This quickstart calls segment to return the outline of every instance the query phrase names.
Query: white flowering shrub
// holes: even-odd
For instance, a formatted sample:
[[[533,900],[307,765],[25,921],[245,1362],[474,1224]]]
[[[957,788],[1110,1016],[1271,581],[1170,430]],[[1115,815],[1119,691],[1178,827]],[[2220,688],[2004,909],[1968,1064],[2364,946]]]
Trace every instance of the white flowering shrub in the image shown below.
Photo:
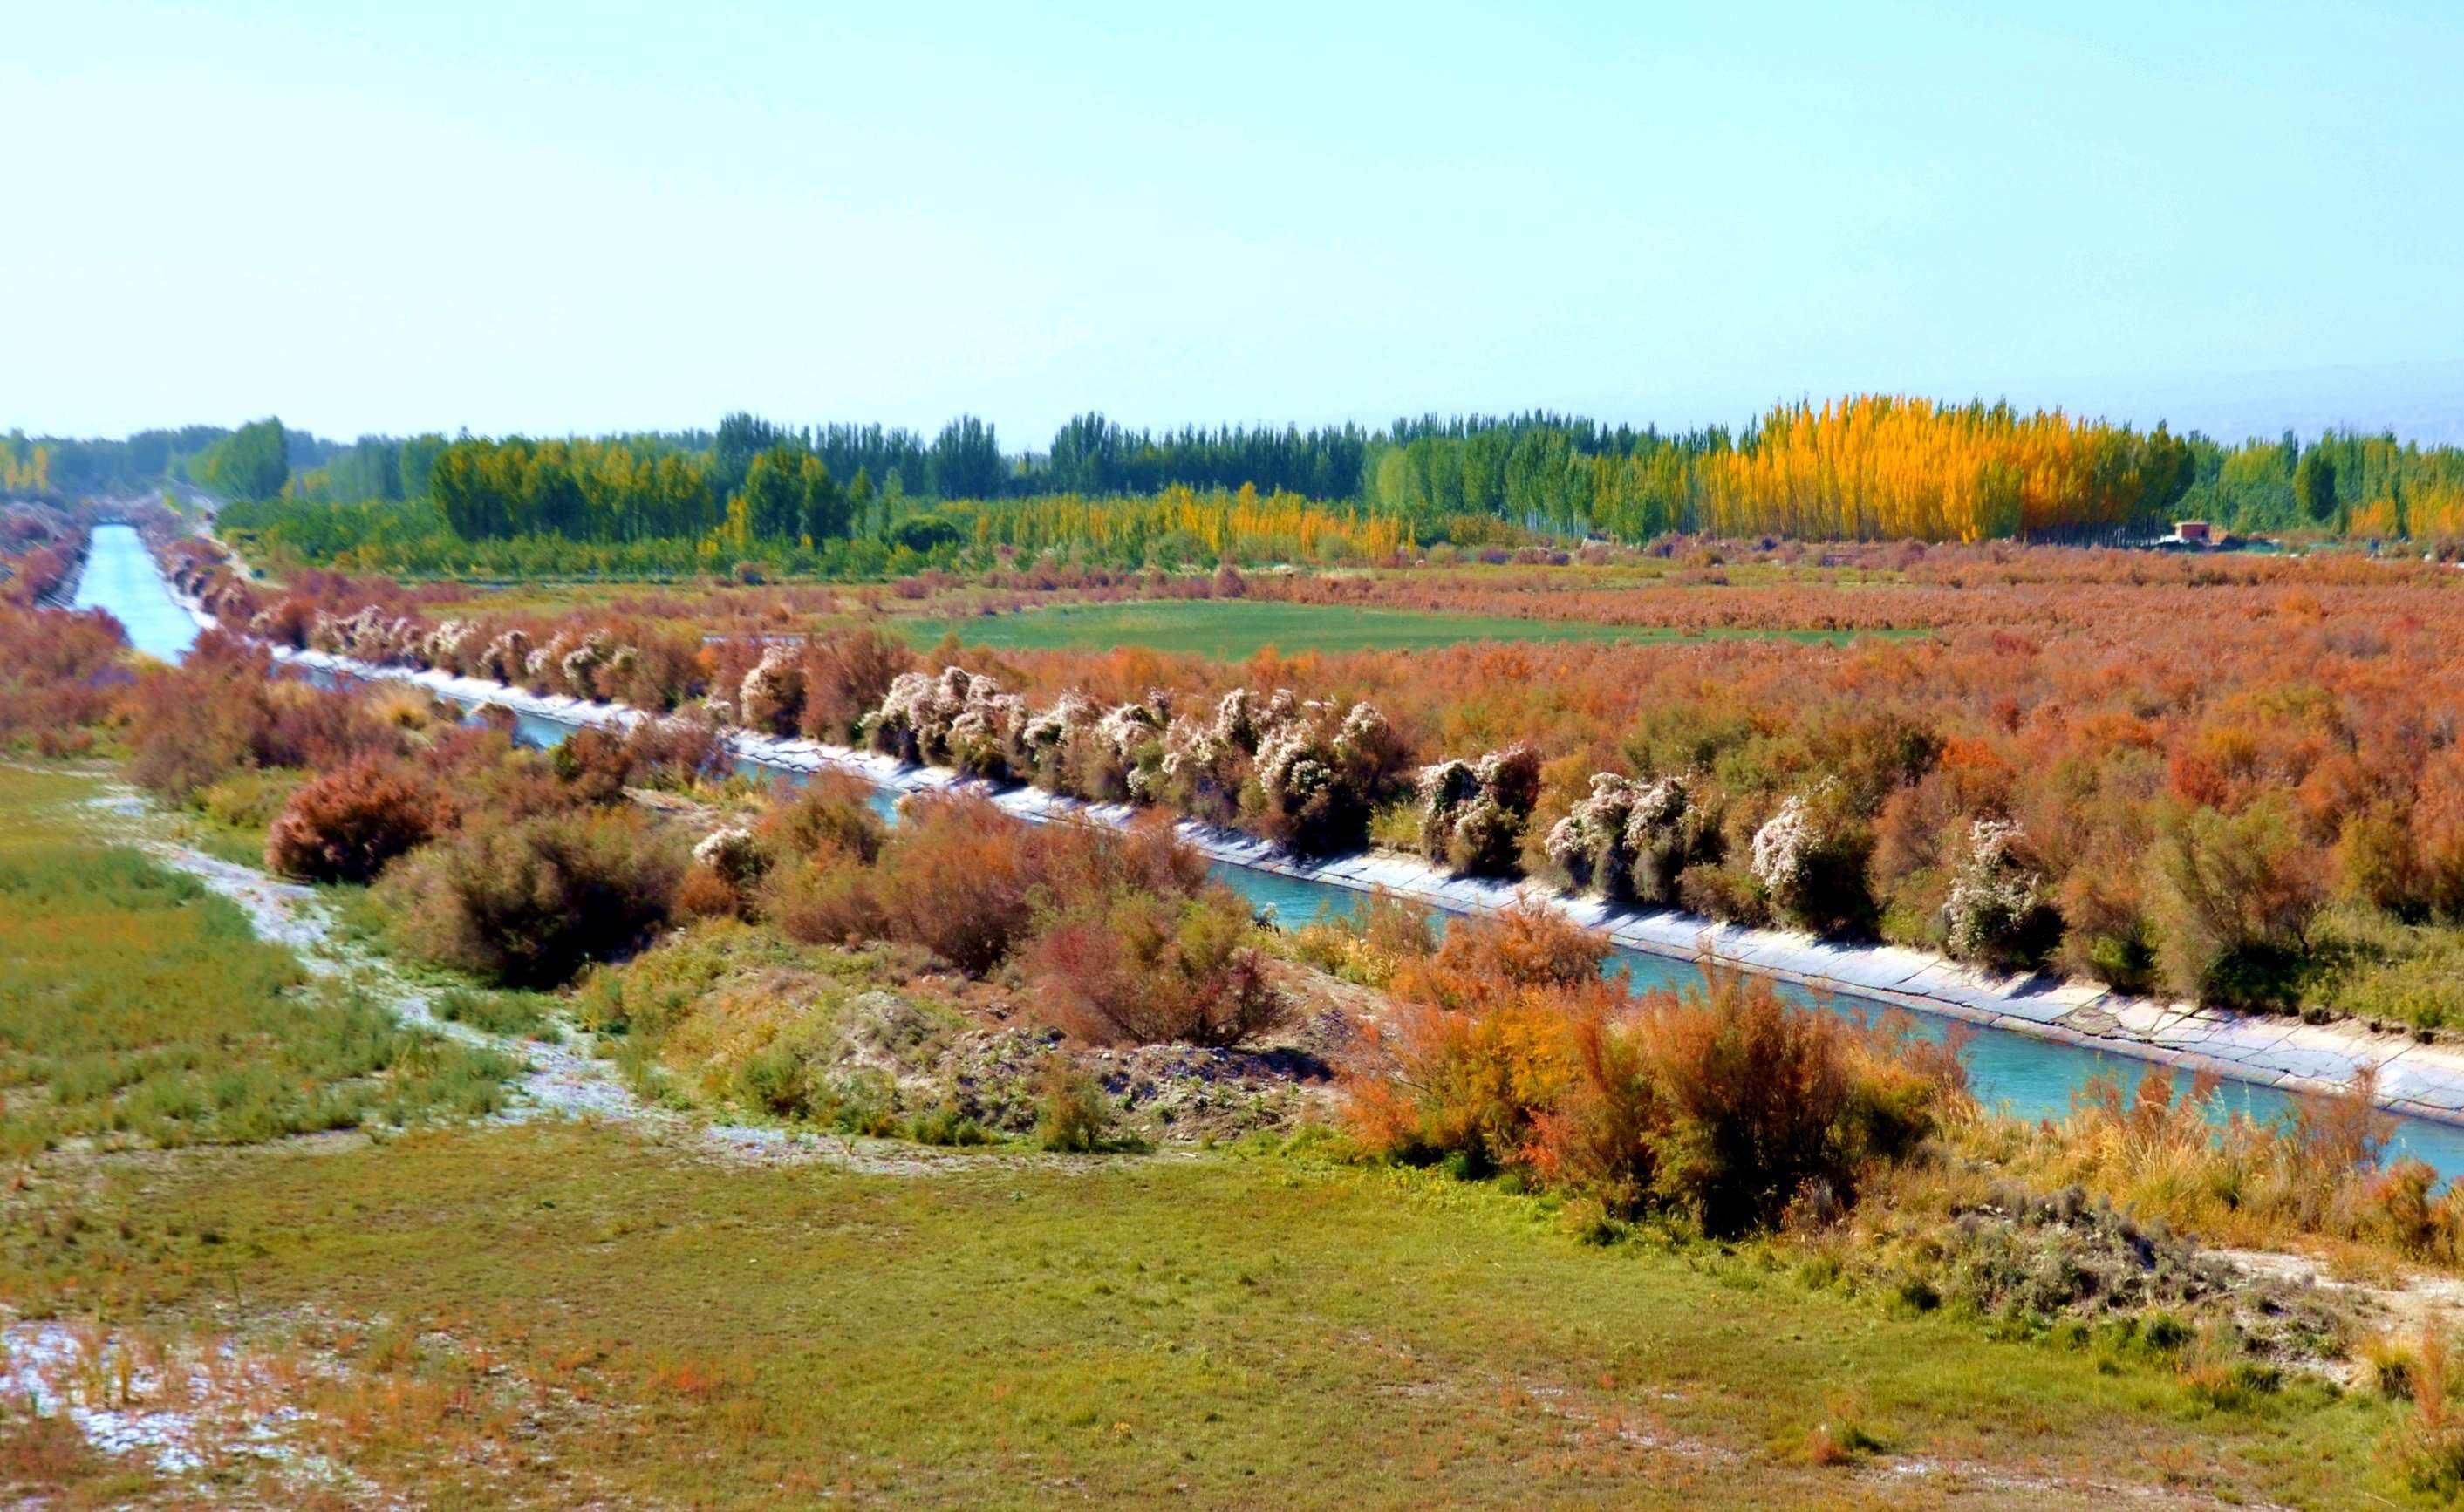
[[[528,676],[527,670],[533,648],[528,633],[512,627],[491,640],[478,655],[475,670],[482,677],[507,684],[518,683]]]
[[[556,661],[556,671],[563,690],[574,696],[587,700],[599,700],[607,696],[607,690],[602,686],[601,679],[614,662],[618,649],[603,631],[591,630]]]
[[[1168,699],[1155,692],[1142,702],[1119,704],[1091,721],[1074,723],[1061,750],[1059,789],[1100,801],[1151,800],[1159,794],[1159,762],[1163,737],[1170,723]]]
[[[1265,835],[1305,854],[1325,854],[1359,847],[1366,844],[1370,821],[1397,759],[1396,741],[1381,713],[1362,702],[1338,714],[1333,703],[1297,700],[1288,690],[1279,690],[1259,718],[1260,734],[1243,798],[1243,820]]]
[[[1419,782],[1421,804],[1420,845],[1425,856],[1463,875],[1510,875],[1517,867],[1523,833],[1529,824],[1539,792],[1539,757],[1529,746],[1518,745],[1484,755],[1476,763],[1451,759],[1423,769]]]
[[[427,634],[422,643],[422,654],[426,665],[460,674],[465,665],[464,659],[476,633],[476,627],[461,619],[450,619],[441,623]]]
[[[1752,841],[1751,870],[1771,897],[1786,909],[1803,885],[1809,859],[1818,847],[1820,836],[1804,798],[1792,795],[1757,831]]]
[[[1944,909],[1946,943],[1950,953],[1962,959],[2013,969],[2035,965],[2058,936],[2058,919],[2043,898],[2043,876],[2028,864],[2024,834],[2016,823],[1997,819],[1978,819],[1971,826],[1965,857],[1953,880]]]
[[[1019,740],[1021,766],[1038,784],[1051,791],[1061,791],[1067,782],[1066,755],[1072,743],[1094,725],[1100,715],[1096,706],[1077,690],[1066,690],[1051,707],[1027,717],[1021,725]]]
[[[1790,921],[1820,933],[1860,932],[1870,929],[1875,909],[1865,873],[1871,840],[1801,796],[1793,796],[1754,833],[1749,866],[1773,906]]]
[[[1243,753],[1254,753],[1265,730],[1267,715],[1265,707],[1252,690],[1241,687],[1224,695],[1215,710],[1209,733],[1229,747]]]
[[[529,654],[522,662],[522,680],[532,692],[547,692],[547,681],[564,657],[564,652],[573,648],[561,633],[547,637],[547,646],[531,646]]]
[[[366,605],[348,615],[339,617],[319,612],[315,621],[308,640],[317,649],[371,662],[383,662],[393,656],[399,646],[415,633],[408,620],[389,620],[375,605]]]
[[[803,672],[794,647],[781,644],[768,646],[755,666],[749,668],[740,682],[736,709],[744,727],[776,736],[795,734],[805,696]]]
[[[1649,780],[1604,773],[1594,776],[1591,792],[1552,826],[1543,845],[1549,865],[1559,880],[1576,888],[1594,890],[1606,897],[1667,908],[1680,905],[1680,880],[1689,866],[1718,861],[1723,842],[1715,817],[1696,804],[1689,780],[1679,774]]]
[[[1478,795],[1479,785],[1473,763],[1458,758],[1449,758],[1420,768],[1415,781],[1420,805],[1419,848],[1428,859],[1442,861],[1450,844],[1453,828],[1462,809]]]
[[[1193,817],[1212,823],[1228,824],[1238,822],[1241,794],[1249,765],[1249,753],[1221,734],[1221,719],[1202,721],[1185,716],[1173,720],[1163,734],[1159,761],[1146,784],[1148,800],[1169,803]]]
[[[1365,844],[1369,819],[1401,762],[1400,739],[1375,708],[1301,700],[1285,689],[1265,699],[1243,689],[1221,698],[1207,717],[1176,716],[1164,692],[1104,710],[1074,690],[1036,712],[987,678],[950,667],[937,675],[910,670],[893,679],[879,705],[857,722],[857,734],[870,748],[912,761],[945,763],[988,779],[1029,779],[1047,789],[1094,800],[1165,803],[1212,822],[1239,822],[1304,852],[1322,853]]]
[[[859,723],[858,734],[869,747],[911,762],[951,765],[975,776],[1000,780],[1014,775],[1013,754],[1018,751],[1026,718],[1022,699],[1002,692],[991,678],[950,666],[937,675],[911,670],[893,679],[880,707]]]
[[[728,826],[714,831],[693,846],[693,859],[739,892],[757,881],[767,867],[767,857],[751,829],[741,826]]]
[[[1625,889],[1635,901],[1670,908],[1680,904],[1681,878],[1689,866],[1718,861],[1724,844],[1716,815],[1698,802],[1692,783],[1684,776],[1672,774],[1639,786],[1627,815],[1622,847]]]
[[[1562,881],[1578,890],[1592,889],[1613,897],[1622,894],[1627,863],[1625,840],[1630,813],[1640,786],[1633,779],[1613,773],[1595,774],[1590,795],[1575,803],[1551,827],[1543,844],[1548,861]]]
[[[946,762],[962,773],[991,780],[1006,780],[1018,775],[1016,760],[1020,732],[1027,713],[1023,698],[998,690],[988,678],[973,678],[968,696],[950,722],[942,742]]]
[[[1096,723],[1093,734],[1114,755],[1126,760],[1134,753],[1159,738],[1169,720],[1169,706],[1160,694],[1152,694],[1146,702],[1122,704],[1108,712]]]

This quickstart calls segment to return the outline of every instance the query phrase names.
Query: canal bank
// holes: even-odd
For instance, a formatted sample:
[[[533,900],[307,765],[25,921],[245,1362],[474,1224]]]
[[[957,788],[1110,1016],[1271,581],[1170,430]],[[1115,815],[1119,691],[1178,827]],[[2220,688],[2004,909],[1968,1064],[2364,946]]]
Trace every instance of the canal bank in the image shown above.
[[[2212,1072],[2231,1084],[2219,1106],[2268,1118],[2292,1108],[2295,1094],[2341,1088],[2359,1066],[2377,1067],[2381,1102],[2409,1119],[2400,1145],[2452,1173],[2464,1169],[2464,1053],[2348,1023],[2313,1025],[2284,1017],[2239,1015],[2125,997],[2090,983],[1991,976],[1925,953],[1891,947],[1845,946],[1786,931],[1746,930],[1675,912],[1639,912],[1537,888],[1450,877],[1411,857],[1374,853],[1303,863],[1246,834],[1182,822],[1180,832],[1253,901],[1286,914],[1353,905],[1370,891],[1386,889],[1452,914],[1480,914],[1531,899],[1608,933],[1618,949],[1617,967],[1644,987],[1685,982],[1704,961],[1778,979],[1796,1000],[1843,1012],[1881,1004],[1914,1009],[1933,1035],[1961,1020],[1976,1028],[1968,1052],[1979,1095],[2029,1117],[2058,1114],[2089,1075],[2115,1074],[2127,1085],[2148,1064]],[[482,680],[276,646],[286,664],[323,674],[405,681],[463,704],[512,709],[534,739],[552,740],[576,728],[626,726],[645,716],[629,708],[546,695]],[[787,776],[842,769],[893,795],[958,786],[967,780],[949,771],[907,766],[873,753],[734,731],[730,744],[748,765]],[[993,801],[1025,819],[1126,823],[1135,809],[1081,802],[1028,788],[988,792]],[[153,592],[169,597],[159,574],[148,574]],[[211,618],[185,604],[200,624]]]

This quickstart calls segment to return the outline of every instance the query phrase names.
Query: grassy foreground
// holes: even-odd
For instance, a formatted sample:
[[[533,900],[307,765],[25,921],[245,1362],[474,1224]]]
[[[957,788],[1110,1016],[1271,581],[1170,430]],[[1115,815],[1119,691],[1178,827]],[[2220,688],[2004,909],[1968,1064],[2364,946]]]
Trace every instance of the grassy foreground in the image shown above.
[[[1182,1499],[1194,1505],[1920,1504],[1962,1495],[2013,1504],[2097,1504],[2140,1487],[2338,1503],[2366,1465],[2384,1410],[2301,1389],[2240,1412],[2194,1407],[2167,1370],[2123,1355],[1997,1343],[1944,1316],[1896,1318],[1711,1249],[1597,1251],[1558,1235],[1521,1198],[1441,1181],[1228,1153],[1112,1163],[986,1158],[938,1177],[715,1164],[600,1129],[552,1126],[420,1134],[341,1154],[246,1153],[52,1178],[11,1214],[2,1281],[18,1308],[85,1307],[156,1326],[225,1326],[336,1355],[399,1383],[398,1403],[319,1447],[381,1484],[428,1486],[439,1501],[642,1500],[691,1505],[804,1503],[819,1496],[954,1507]],[[1900,1456],[1891,1465],[1824,1464],[1827,1443]]]
[[[1478,641],[1620,641],[1639,643],[1706,638],[1706,634],[1838,641],[1846,636],[1819,631],[1731,631],[1696,634],[1679,630],[1482,614],[1428,612],[1244,600],[1191,600],[1052,606],[1005,615],[896,619],[895,627],[917,646],[929,646],[955,633],[962,643],[1002,649],[1107,648],[1129,646],[1225,659],[1244,658],[1270,645],[1285,653],[1420,648]]]

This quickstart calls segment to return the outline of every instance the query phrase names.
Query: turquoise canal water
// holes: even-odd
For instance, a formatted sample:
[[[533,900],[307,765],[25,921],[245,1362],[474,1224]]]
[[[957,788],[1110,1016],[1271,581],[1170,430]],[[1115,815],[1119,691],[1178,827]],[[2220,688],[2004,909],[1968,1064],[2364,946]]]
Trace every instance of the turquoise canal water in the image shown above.
[[[2128,1094],[2153,1063],[1932,1015],[1910,1014],[1914,1032],[1934,1042],[1965,1033],[1963,1055],[1972,1088],[1983,1102],[2025,1118],[2058,1118],[2070,1110],[2074,1095],[2095,1076],[2112,1077]],[[1286,923],[1305,923],[1326,910],[1350,918],[1366,904],[1358,891],[1221,865],[1215,873],[1263,911]],[[2389,1152],[2426,1160],[2446,1179],[2464,1174],[2464,1128],[2400,1115]],[[1618,948],[1606,968],[1639,990],[1698,988],[1702,980],[1698,967],[1687,961]],[[2218,1122],[2236,1112],[2263,1122],[2291,1115],[2298,1106],[2294,1098],[2275,1088],[2229,1080],[2221,1083],[2209,1110]],[[1815,1011],[1857,1017],[1888,1012],[1889,1005],[1845,994],[1822,994],[1785,980],[1774,984],[1782,998]],[[2188,1074],[2177,1074],[2177,1089],[2188,1086]]]
[[[71,603],[75,609],[100,607],[113,614],[123,625],[131,645],[143,653],[170,663],[182,658],[199,633],[191,618],[172,598],[160,572],[134,528],[125,525],[103,525],[94,531],[85,568]]]
[[[2112,1077],[2128,1092],[2152,1066],[2145,1062],[1922,1014],[1912,1016],[1917,1032],[1936,1041],[1961,1032],[1971,1086],[1983,1101],[2025,1118],[2059,1117],[2070,1109],[2075,1094],[2095,1076]],[[126,526],[99,528],[77,603],[104,607],[122,620],[139,649],[175,660],[195,639],[194,626],[170,597],[143,544]],[[1365,906],[1364,894],[1346,888],[1218,863],[1213,872],[1265,915],[1290,926],[1326,914],[1348,917]],[[2391,1152],[2424,1159],[2449,1179],[2464,1172],[2464,1129],[2409,1117],[2398,1119]],[[1690,962],[1617,949],[1607,968],[1641,990],[1698,986],[1700,975]],[[2218,1121],[2236,1112],[2266,1121],[2293,1113],[2295,1099],[2273,1088],[2227,1080],[2210,1108]],[[1785,998],[1817,1012],[1857,1015],[1884,1011],[1885,1005],[1848,995],[1821,995],[1784,981],[1777,989]],[[528,743],[552,746],[575,727],[527,713],[517,713],[517,734]],[[886,816],[893,813],[887,794],[875,800]]]

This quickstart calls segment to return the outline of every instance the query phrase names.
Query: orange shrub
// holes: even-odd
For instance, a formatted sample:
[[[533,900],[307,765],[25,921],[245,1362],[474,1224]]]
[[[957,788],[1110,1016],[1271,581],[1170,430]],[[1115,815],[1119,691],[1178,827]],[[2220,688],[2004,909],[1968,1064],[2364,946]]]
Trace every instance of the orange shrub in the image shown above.
[[[1515,907],[1492,916],[1469,916],[1451,920],[1436,952],[1405,958],[1394,980],[1393,991],[1401,997],[1451,1009],[1475,1008],[1508,1000],[1525,988],[1573,988],[1596,979],[1611,950],[1605,935],[1580,928],[1553,909],[1535,905]]]
[[[1567,1041],[1569,1018],[1564,1005],[1546,994],[1533,994],[1466,1011],[1410,1001],[1398,1007],[1390,1024],[1373,1035],[1373,1043],[1391,1063],[1378,1072],[1348,1080],[1346,1112],[1351,1129],[1366,1149],[1387,1157],[1415,1164],[1451,1158],[1465,1174],[1480,1175],[1523,1166],[1543,1120],[1560,1108],[1574,1076]]]
[[[1713,974],[1702,994],[1635,996],[1596,975],[1601,947],[1587,953],[1511,915],[1462,948],[1450,969],[1399,973],[1397,988],[1412,996],[1375,1044],[1382,1053],[1347,1079],[1347,1118],[1365,1149],[1394,1159],[1453,1161],[1468,1174],[1508,1170],[1624,1216],[1654,1206],[1683,1214],[1707,1233],[1726,1236],[1778,1221],[1794,1202],[1832,1212],[1853,1201],[1861,1177],[1874,1164],[1901,1159],[1967,1101],[1957,1049],[1918,1043],[1902,1024],[1876,1026],[1788,1007],[1769,982]]]
[[[807,645],[803,667],[804,695],[802,716],[802,732],[811,737],[838,743],[849,743],[855,738],[857,722],[879,706],[894,678],[914,666],[914,654],[895,637],[869,627],[853,631],[818,637]]]
[[[825,844],[773,866],[756,891],[755,911],[793,938],[810,944],[854,944],[889,935],[879,877],[863,857]]]
[[[1246,908],[1226,890],[1214,889],[1191,901],[1126,890],[1088,901],[1045,920],[1021,957],[1045,1020],[1081,1042],[1100,1045],[1177,1042],[1207,1046],[1233,1046],[1272,1026],[1282,1017],[1282,999],[1267,980]]]
[[[1049,884],[1040,866],[1039,831],[1006,815],[981,798],[932,795],[912,799],[879,863],[874,887],[885,936],[923,946],[960,970],[976,975],[989,971],[1024,936],[1033,916],[1035,890]]]
[[[872,790],[861,779],[846,774],[824,771],[774,800],[762,815],[757,829],[762,844],[781,863],[825,851],[843,854],[869,865],[877,857],[885,842],[887,826],[869,802]]]

